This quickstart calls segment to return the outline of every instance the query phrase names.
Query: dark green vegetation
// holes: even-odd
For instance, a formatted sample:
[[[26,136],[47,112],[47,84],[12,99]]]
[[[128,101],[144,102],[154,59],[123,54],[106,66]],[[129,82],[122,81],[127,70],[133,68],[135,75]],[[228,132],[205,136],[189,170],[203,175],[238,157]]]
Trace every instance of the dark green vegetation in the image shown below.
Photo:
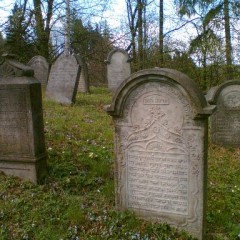
[[[132,212],[117,212],[114,208],[113,151],[113,126],[110,118],[103,110],[103,106],[111,102],[111,95],[104,88],[92,88],[92,95],[78,94],[76,103],[72,108],[49,102],[44,102],[44,115],[46,138],[46,145],[48,153],[49,176],[45,179],[42,185],[36,185],[0,174],[0,240],[18,239],[47,240],[108,239],[116,240],[121,239],[131,239],[188,240],[193,239],[185,233],[171,229],[166,223],[160,224],[152,223],[137,219]],[[239,149],[226,149],[210,145],[209,154],[208,206],[207,221],[207,239],[222,240],[231,239],[235,240],[240,232],[240,153]]]

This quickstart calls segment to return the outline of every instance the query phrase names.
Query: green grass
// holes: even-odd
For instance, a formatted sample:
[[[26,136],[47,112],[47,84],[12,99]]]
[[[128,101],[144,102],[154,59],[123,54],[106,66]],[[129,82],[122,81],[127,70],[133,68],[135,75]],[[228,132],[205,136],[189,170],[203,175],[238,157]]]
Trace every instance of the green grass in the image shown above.
[[[152,223],[138,219],[130,211],[120,212],[116,211],[114,207],[113,146],[113,127],[111,118],[104,112],[103,107],[111,102],[111,95],[103,88],[91,88],[92,94],[78,94],[76,104],[71,107],[62,106],[52,102],[44,101],[44,114],[46,145],[48,153],[48,162],[49,174],[42,185],[34,185],[28,182],[24,182],[16,178],[0,174],[0,240],[22,239],[41,240],[51,239],[49,240],[106,239],[114,240],[127,239],[131,240],[135,239],[148,240],[152,239],[167,240],[189,240],[193,238],[185,233],[172,228],[167,224]],[[207,232],[207,239],[225,240],[230,239],[236,240],[240,232],[240,150],[210,145],[209,150]]]

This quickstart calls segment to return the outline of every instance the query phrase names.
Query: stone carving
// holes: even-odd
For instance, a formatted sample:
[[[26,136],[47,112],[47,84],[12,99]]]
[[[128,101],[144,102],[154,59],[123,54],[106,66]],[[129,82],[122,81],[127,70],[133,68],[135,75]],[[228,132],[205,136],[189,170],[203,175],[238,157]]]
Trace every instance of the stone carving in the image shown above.
[[[110,91],[115,91],[125,79],[129,77],[131,73],[130,66],[130,59],[127,52],[122,49],[113,49],[108,55],[108,57],[106,61],[107,65],[107,73],[108,83],[108,87]]]
[[[78,85],[79,81],[80,73],[80,67],[78,61],[76,57],[72,55],[62,54],[56,61],[52,66],[50,72],[49,79],[46,91],[46,98],[50,99],[56,102],[67,105],[71,105],[71,104],[75,103]]]
[[[132,209],[141,217],[163,221],[188,231],[196,237],[203,239],[204,226],[206,178],[206,142],[207,118],[212,110],[207,104],[203,96],[191,80],[183,74],[173,70],[156,68],[142,71],[134,74],[118,89],[113,98],[112,104],[106,109],[109,114],[113,116],[115,128],[115,162],[116,194],[116,204],[119,209]]]
[[[40,82],[33,77],[34,72],[31,68],[19,63],[11,57],[5,56],[6,58],[0,66],[0,170],[10,175],[14,175],[24,179],[27,179],[35,183],[40,182],[46,173],[46,156],[43,123],[41,87]]]
[[[34,77],[40,81],[42,85],[42,86],[45,90],[47,84],[49,71],[49,64],[45,58],[41,56],[35,56],[29,61],[27,65],[31,67],[34,71]]]
[[[209,90],[207,97],[208,102],[211,104],[217,105],[217,109],[211,117],[211,138],[213,143],[218,144],[225,146],[232,146],[239,147],[240,145],[240,85],[240,80],[235,80],[233,81],[228,81],[220,85]]]

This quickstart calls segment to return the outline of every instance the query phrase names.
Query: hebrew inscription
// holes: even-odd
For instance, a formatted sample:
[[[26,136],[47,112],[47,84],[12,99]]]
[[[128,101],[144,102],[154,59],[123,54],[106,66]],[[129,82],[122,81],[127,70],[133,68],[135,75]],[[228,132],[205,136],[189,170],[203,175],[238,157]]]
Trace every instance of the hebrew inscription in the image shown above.
[[[147,210],[154,210],[158,212],[162,212],[180,214],[188,214],[188,155],[168,154],[162,154],[151,151],[147,152],[135,151],[128,152],[128,185],[129,195],[128,197],[129,207],[134,208],[143,208]]]
[[[26,110],[27,109],[26,104],[26,95],[25,90],[17,89],[11,89],[9,90],[0,90],[0,126],[1,130],[0,135],[0,150],[1,154],[20,153],[25,154],[29,153],[29,147],[28,143],[24,144],[18,144],[28,138],[28,118]]]

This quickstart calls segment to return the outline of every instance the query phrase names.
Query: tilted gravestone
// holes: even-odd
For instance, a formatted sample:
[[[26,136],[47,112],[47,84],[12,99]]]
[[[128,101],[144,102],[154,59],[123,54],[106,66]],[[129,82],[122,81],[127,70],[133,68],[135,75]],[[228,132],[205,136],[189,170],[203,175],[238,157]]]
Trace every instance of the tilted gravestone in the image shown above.
[[[233,80],[231,81],[227,81],[224,83],[209,90],[207,94],[207,99],[209,103],[217,106],[217,109],[211,117],[211,138],[213,143],[218,144],[225,146],[231,146],[240,147],[240,80]]]
[[[140,71],[130,76],[118,89],[113,98],[112,104],[104,109],[113,117],[115,129],[115,162],[116,204],[119,210],[129,209],[134,210],[136,214],[143,218],[167,222],[174,226],[189,231],[193,236],[203,239],[206,197],[207,165],[207,137],[208,117],[211,113],[213,107],[208,106],[205,99],[192,80],[185,75],[174,70],[156,68]]]
[[[89,82],[88,67],[85,61],[79,56],[77,56],[81,69],[80,77],[78,87],[78,92],[85,93],[89,93],[90,91],[89,86]]]
[[[80,67],[76,57],[74,55],[62,54],[56,61],[52,66],[50,71],[49,80],[47,85],[46,94],[46,98],[62,104],[69,105],[73,105],[71,104],[75,103],[78,85],[79,81],[80,73]]]
[[[108,87],[111,92],[115,91],[125,79],[129,77],[131,73],[130,66],[130,59],[128,53],[122,49],[114,49],[109,53],[106,61],[107,65],[107,71]]]
[[[43,89],[45,89],[47,85],[48,78],[49,72],[49,64],[45,58],[41,56],[35,56],[29,61],[27,65],[31,67],[34,71],[34,77],[38,80],[39,80],[42,85]]]
[[[14,175],[31,181],[35,183],[39,182],[46,174],[47,170],[45,144],[43,121],[41,86],[40,82],[32,76],[34,73],[32,69],[16,61],[10,56],[4,56],[7,58],[0,64],[0,170],[9,175]]]

